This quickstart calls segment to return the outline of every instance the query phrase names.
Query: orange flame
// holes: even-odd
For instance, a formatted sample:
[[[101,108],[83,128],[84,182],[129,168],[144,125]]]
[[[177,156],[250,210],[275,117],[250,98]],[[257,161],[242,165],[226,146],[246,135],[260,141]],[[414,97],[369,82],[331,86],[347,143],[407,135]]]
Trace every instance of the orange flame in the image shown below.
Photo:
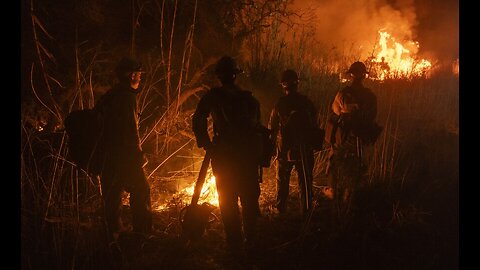
[[[203,185],[202,190],[200,194],[199,200],[199,204],[206,202],[210,203],[210,204],[219,207],[218,195],[216,187],[215,177],[210,168],[207,173],[206,179]],[[181,190],[174,195],[175,198],[179,198],[183,204],[190,204],[194,191],[196,182],[194,182]],[[155,210],[158,211],[168,208],[168,202],[155,206]]]
[[[207,202],[215,206],[219,205],[217,189],[216,188],[215,176],[212,174],[211,169],[207,172],[207,176],[204,184],[203,185],[202,190],[200,194],[199,203],[202,202]],[[187,204],[190,204],[192,196],[193,196],[195,185],[195,181],[194,183],[182,190],[180,193],[185,193],[187,196],[184,197],[183,202]]]
[[[415,77],[420,76],[426,76],[428,71],[430,71],[432,65],[429,60],[415,58],[415,54],[417,53],[419,46],[418,42],[414,41],[409,41],[404,45],[398,42],[388,33],[384,31],[379,31],[380,37],[379,42],[378,42],[381,49],[377,55],[371,58],[371,75],[374,79],[383,80],[387,78]]]

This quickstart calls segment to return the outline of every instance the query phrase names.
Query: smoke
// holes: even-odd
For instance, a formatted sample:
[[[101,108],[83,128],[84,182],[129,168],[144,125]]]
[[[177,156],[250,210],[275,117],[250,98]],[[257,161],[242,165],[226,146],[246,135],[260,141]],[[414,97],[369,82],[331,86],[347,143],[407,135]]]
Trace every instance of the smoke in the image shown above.
[[[424,0],[417,3],[416,10],[419,23],[417,29],[419,43],[420,42],[422,51],[430,57],[441,60],[448,61],[458,59],[459,55],[459,0],[450,0],[438,1],[432,0],[428,1]]]
[[[434,16],[440,12],[447,12],[446,3],[442,6],[440,11],[433,4],[438,5],[437,1],[391,0],[297,0],[292,3],[292,8],[300,13],[306,10],[313,10],[314,14],[315,36],[316,40],[328,50],[333,48],[345,56],[353,56],[359,59],[366,59],[378,48],[377,44],[380,30],[388,32],[397,42],[406,43],[413,41],[419,41],[420,47],[419,53],[436,57],[447,56],[450,49],[452,55],[458,55],[458,22],[450,20],[452,25],[448,28],[455,38],[455,28],[457,39],[455,48],[455,39],[448,42],[438,43],[446,33],[439,34],[438,27],[443,26],[443,30],[447,29],[444,22],[449,16],[445,13],[438,17]],[[433,33],[429,33],[429,26],[436,26]],[[421,10],[420,20],[417,11]],[[450,5],[455,7],[456,0]],[[424,37],[419,37],[420,33]],[[426,42],[422,46],[421,42]]]

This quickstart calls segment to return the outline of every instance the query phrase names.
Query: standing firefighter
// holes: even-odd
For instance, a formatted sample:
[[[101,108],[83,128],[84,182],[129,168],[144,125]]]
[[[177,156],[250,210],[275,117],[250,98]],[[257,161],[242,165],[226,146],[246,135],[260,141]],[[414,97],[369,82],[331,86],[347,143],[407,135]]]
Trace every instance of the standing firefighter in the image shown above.
[[[212,169],[216,179],[216,183],[219,199],[219,205],[226,236],[227,252],[235,257],[243,257],[244,251],[244,240],[247,247],[252,247],[255,236],[256,222],[260,214],[259,203],[260,188],[258,171],[261,157],[261,141],[257,131],[261,127],[260,120],[260,106],[258,101],[253,97],[251,92],[243,90],[235,84],[236,75],[241,72],[232,57],[224,56],[216,63],[215,72],[222,85],[211,89],[201,98],[192,119],[193,129],[198,146],[203,148],[212,156]],[[207,119],[211,115],[213,122],[213,139],[209,137]],[[241,209],[241,219],[238,203],[240,197]]]
[[[369,89],[363,86],[363,81],[366,77],[368,73],[365,65],[361,62],[354,62],[347,71],[353,78],[351,85],[345,87],[337,93],[332,104],[332,111],[327,123],[326,140],[330,145],[330,158],[327,172],[328,178],[328,186],[325,191],[331,198],[334,197],[339,204],[341,211],[348,211],[353,194],[363,175],[365,173],[366,167],[363,161],[363,150],[364,146],[375,142],[382,129],[375,122],[377,111],[377,99],[373,92]]]
[[[136,100],[143,71],[140,63],[133,59],[125,57],[118,64],[115,71],[119,82],[101,98],[96,107],[100,108],[103,121],[103,130],[100,142],[104,154],[101,164],[100,178],[105,210],[107,228],[111,236],[118,237],[118,233],[124,230],[120,219],[120,215],[122,203],[121,198],[124,190],[130,193],[130,204],[132,215],[133,231],[143,234],[150,234],[152,226],[150,188],[143,170],[144,161],[139,138],[138,129],[137,106]]]
[[[293,167],[296,169],[299,182],[299,188],[302,213],[305,216],[312,206],[312,189],[313,175],[314,149],[309,139],[311,132],[316,126],[317,111],[311,100],[305,95],[298,93],[298,87],[299,79],[297,74],[294,70],[287,69],[282,73],[281,80],[281,85],[284,91],[285,95],[280,98],[275,105],[271,113],[268,127],[272,130],[272,135],[277,146],[277,191],[276,208],[280,214],[286,212],[290,178]]]

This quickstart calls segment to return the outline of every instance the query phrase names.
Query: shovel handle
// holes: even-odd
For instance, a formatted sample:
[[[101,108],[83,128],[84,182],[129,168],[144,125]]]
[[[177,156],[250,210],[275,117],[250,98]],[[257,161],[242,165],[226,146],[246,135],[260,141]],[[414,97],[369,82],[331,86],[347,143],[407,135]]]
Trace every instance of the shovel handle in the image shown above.
[[[207,151],[203,160],[202,163],[197,180],[196,181],[194,191],[191,202],[191,205],[196,205],[198,202],[203,185],[206,179],[206,175],[210,164],[211,156],[210,152],[208,151]]]

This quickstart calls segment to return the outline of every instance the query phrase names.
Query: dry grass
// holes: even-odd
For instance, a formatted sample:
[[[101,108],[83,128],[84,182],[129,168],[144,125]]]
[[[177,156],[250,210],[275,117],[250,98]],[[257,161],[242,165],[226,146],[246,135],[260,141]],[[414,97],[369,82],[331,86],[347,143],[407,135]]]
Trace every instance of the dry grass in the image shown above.
[[[392,269],[411,267],[419,269],[449,269],[445,265],[454,268],[458,259],[458,220],[458,78],[448,74],[439,74],[431,78],[404,79],[383,81],[366,81],[376,94],[379,105],[378,121],[385,129],[378,142],[365,153],[370,167],[353,205],[358,211],[346,216],[336,216],[330,203],[319,194],[319,187],[325,184],[326,150],[316,153],[315,176],[315,210],[310,220],[305,223],[298,218],[298,200],[295,177],[291,181],[290,214],[282,220],[274,217],[269,210],[275,199],[275,177],[274,166],[264,170],[264,179],[260,201],[263,215],[259,225],[261,250],[256,262],[259,269],[288,266],[289,269],[315,269],[319,259],[325,268],[346,269],[359,264],[366,269],[375,264]],[[144,146],[150,146],[150,162],[146,169],[151,185],[154,204],[169,202],[169,209],[155,213],[156,238],[138,246],[133,239],[126,237],[120,244],[121,253],[104,240],[100,194],[98,180],[90,178],[68,161],[64,132],[37,132],[24,122],[22,129],[22,263],[24,269],[36,269],[48,266],[55,269],[75,268],[96,269],[100,267],[134,269],[140,265],[145,268],[208,269],[221,269],[225,267],[223,259],[224,239],[221,222],[214,222],[205,236],[205,241],[192,246],[185,246],[180,240],[179,212],[185,204],[174,198],[175,193],[195,180],[202,154],[192,140],[188,107],[183,111],[177,109],[191,97],[195,97],[200,88],[184,91],[171,103],[160,117],[154,114],[152,124],[143,129]],[[305,92],[313,96],[320,112],[320,122],[326,118],[329,101],[342,85],[329,74],[322,74],[308,82]],[[156,91],[151,78],[147,78],[141,106],[147,113],[149,96]],[[130,212],[126,206],[123,217],[128,221]],[[351,259],[348,263],[342,258],[346,253]],[[256,89],[260,97],[262,89]],[[191,78],[201,80],[199,75]]]
[[[180,240],[179,214],[184,205],[176,195],[178,191],[195,180],[203,152],[195,146],[190,125],[191,115],[201,93],[212,85],[211,68],[216,59],[195,53],[196,17],[188,17],[191,26],[182,40],[183,46],[176,51],[171,40],[178,29],[171,17],[163,19],[167,8],[165,1],[154,1],[161,17],[159,52],[139,52],[149,71],[144,79],[139,101],[142,142],[150,161],[145,169],[151,185],[154,206],[167,203],[168,208],[154,213],[155,238],[140,243],[134,235],[126,235],[116,244],[108,243],[103,230],[103,213],[98,179],[90,177],[69,161],[66,136],[60,127],[49,129],[44,123],[50,114],[55,118],[61,118],[72,109],[92,106],[96,97],[105,91],[108,80],[94,72],[101,67],[108,67],[115,55],[104,51],[100,45],[76,44],[72,86],[53,99],[51,94],[57,85],[47,65],[55,59],[38,36],[49,34],[40,19],[32,15],[32,25],[36,30],[34,47],[41,66],[32,66],[30,81],[35,98],[22,105],[21,166],[21,219],[22,269],[227,269],[228,263],[224,257],[224,237],[221,222],[213,221],[201,242],[187,245]],[[392,80],[365,82],[378,96],[378,122],[385,128],[377,143],[366,151],[369,168],[353,204],[355,210],[345,217],[336,215],[332,203],[321,196],[319,189],[325,182],[326,151],[317,152],[314,175],[315,209],[307,221],[300,220],[296,178],[291,178],[291,198],[289,202],[289,214],[280,220],[269,210],[275,199],[275,173],[273,165],[265,170],[260,201],[263,216],[259,223],[259,250],[254,261],[258,269],[458,269],[459,112],[458,108],[459,90],[458,78],[447,72],[440,72],[429,78],[404,78]],[[265,124],[275,99],[281,94],[277,77],[285,67],[301,70],[301,91],[310,96],[319,109],[319,122],[323,126],[326,122],[330,101],[342,86],[338,76],[339,64],[330,64],[328,55],[319,60],[308,54],[316,44],[308,42],[308,31],[296,31],[298,44],[293,44],[290,51],[275,42],[282,39],[280,26],[267,31],[252,31],[246,48],[263,48],[245,62],[248,72],[239,78],[239,83],[252,91],[262,104],[262,119]],[[125,205],[122,214],[127,224],[130,218],[129,207]],[[343,61],[348,64],[355,56],[342,56]],[[138,51],[132,36],[131,51]],[[193,6],[196,14],[197,0]],[[266,35],[276,40],[265,39]],[[183,1],[175,1],[175,6]]]

